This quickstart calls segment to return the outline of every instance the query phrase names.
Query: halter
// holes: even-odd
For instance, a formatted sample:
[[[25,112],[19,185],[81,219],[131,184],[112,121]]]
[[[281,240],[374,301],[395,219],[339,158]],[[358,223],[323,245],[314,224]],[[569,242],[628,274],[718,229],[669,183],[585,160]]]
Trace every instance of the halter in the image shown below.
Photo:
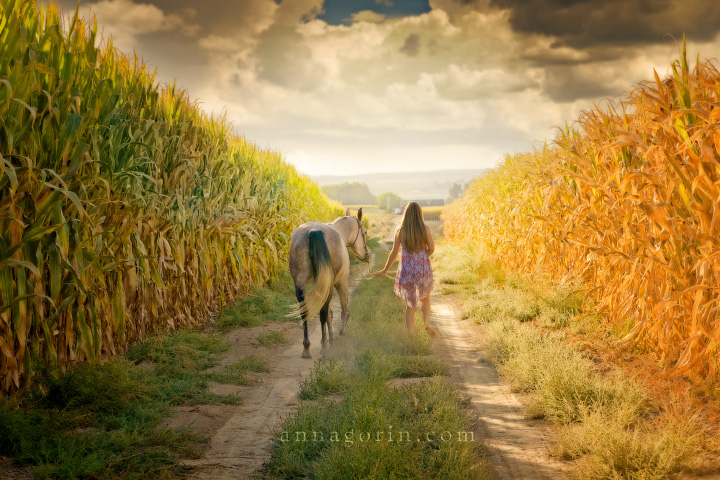
[[[362,230],[362,225],[360,219],[359,219],[356,217],[351,217],[354,218],[358,223],[358,231],[354,240],[351,245],[353,245],[354,246]]]

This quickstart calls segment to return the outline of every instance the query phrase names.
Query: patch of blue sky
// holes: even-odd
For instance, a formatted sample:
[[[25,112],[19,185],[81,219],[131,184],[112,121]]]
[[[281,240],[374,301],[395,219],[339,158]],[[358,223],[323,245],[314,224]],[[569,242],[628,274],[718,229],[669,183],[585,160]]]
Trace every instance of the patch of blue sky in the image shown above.
[[[331,25],[350,24],[352,14],[362,11],[370,10],[390,18],[419,15],[431,11],[429,0],[325,0],[323,7],[324,13],[317,17]]]

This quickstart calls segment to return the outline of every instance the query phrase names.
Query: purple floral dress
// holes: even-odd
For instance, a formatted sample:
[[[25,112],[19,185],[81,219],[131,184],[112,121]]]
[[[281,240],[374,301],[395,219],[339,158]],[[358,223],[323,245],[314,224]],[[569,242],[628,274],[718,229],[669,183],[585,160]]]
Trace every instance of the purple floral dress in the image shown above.
[[[408,307],[415,308],[419,307],[422,300],[430,294],[433,286],[433,276],[428,251],[424,250],[416,253],[409,253],[401,243],[401,260],[395,281],[394,288],[394,292],[405,301]]]

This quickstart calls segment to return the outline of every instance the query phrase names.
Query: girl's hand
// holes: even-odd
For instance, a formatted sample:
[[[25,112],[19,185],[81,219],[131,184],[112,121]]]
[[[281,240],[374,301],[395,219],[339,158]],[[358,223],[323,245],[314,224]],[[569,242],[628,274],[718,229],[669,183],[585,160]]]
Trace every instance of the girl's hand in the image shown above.
[[[381,276],[385,276],[387,272],[383,270],[379,270],[381,271],[374,272],[372,275],[372,278],[377,278]]]

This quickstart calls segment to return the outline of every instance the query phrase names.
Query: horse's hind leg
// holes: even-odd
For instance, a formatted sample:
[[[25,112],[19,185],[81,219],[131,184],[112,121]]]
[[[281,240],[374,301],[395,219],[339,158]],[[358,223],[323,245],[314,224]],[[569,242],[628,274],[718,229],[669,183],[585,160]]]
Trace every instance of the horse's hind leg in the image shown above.
[[[303,358],[312,358],[309,350],[310,344],[308,332],[307,315],[304,311],[301,316],[303,322],[304,338],[303,343],[304,349],[302,355]],[[296,298],[299,303],[303,302],[305,298],[305,293],[303,288],[296,285],[295,288]]]
[[[330,300],[329,298],[323,307],[320,312],[320,317],[322,336],[321,343],[323,351],[326,347],[328,342],[326,334],[326,328],[329,333],[330,338],[332,338],[331,323],[331,317],[332,313],[330,309]]]
[[[349,292],[347,282],[336,285],[337,290],[340,298],[341,308],[341,315],[342,325],[338,335],[344,335],[345,328],[347,323],[349,319]]]

